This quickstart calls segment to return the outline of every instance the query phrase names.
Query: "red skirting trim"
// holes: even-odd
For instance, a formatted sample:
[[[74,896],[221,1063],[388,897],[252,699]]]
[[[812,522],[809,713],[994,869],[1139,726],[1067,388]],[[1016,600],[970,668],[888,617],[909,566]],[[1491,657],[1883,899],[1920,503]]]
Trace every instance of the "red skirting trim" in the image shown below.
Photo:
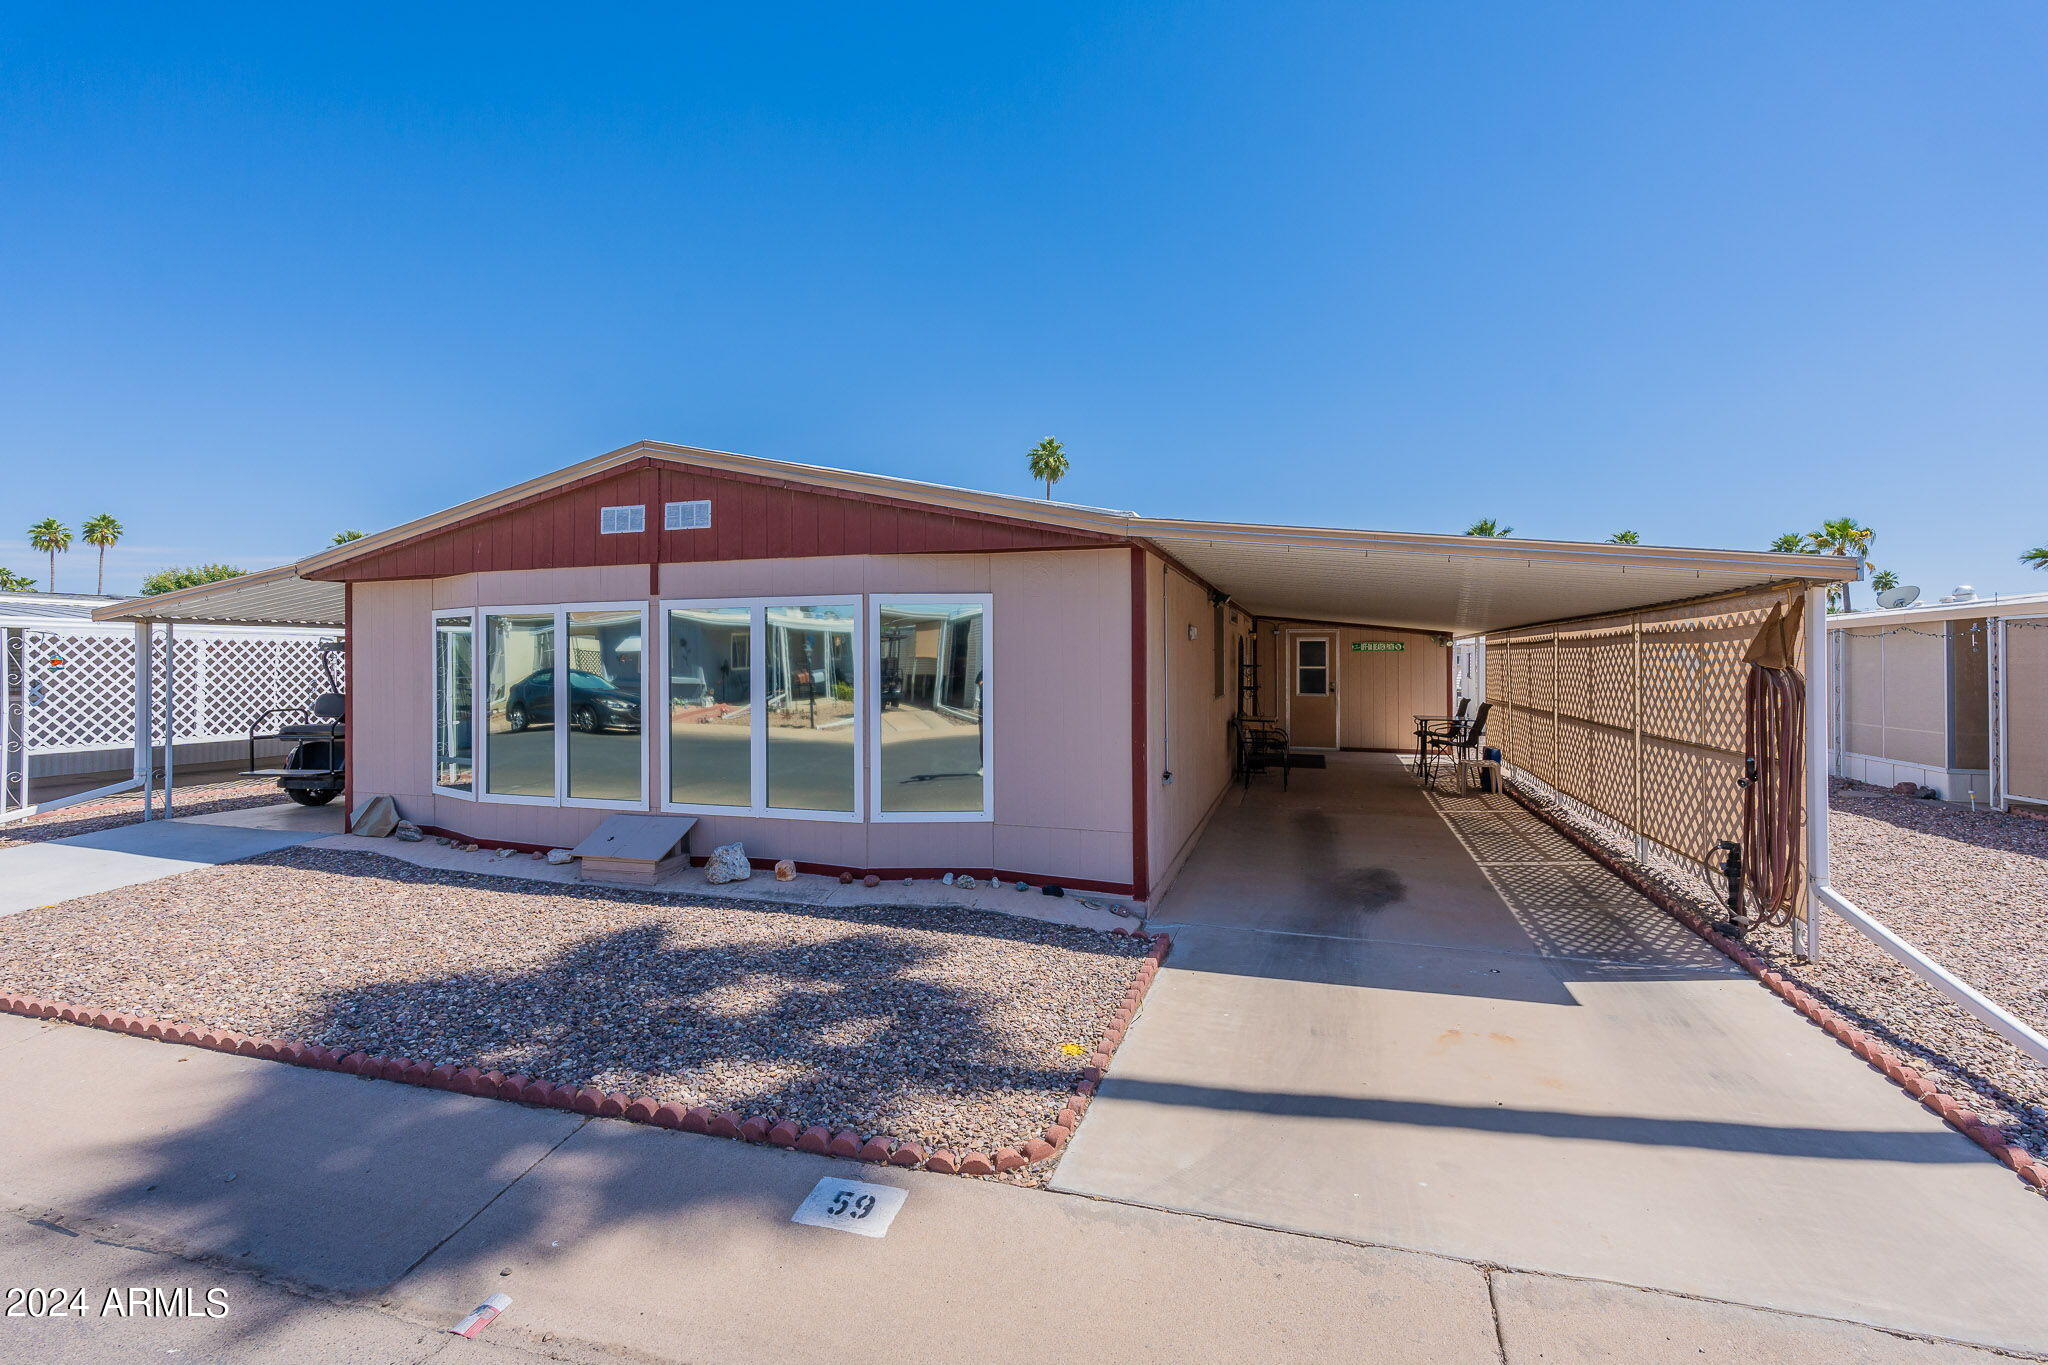
[[[830,1130],[771,1115],[748,1116],[538,1080],[529,1076],[395,1059],[283,1040],[257,1038],[0,992],[0,1012],[83,1025],[162,1041],[487,1098],[502,1099],[716,1136],[766,1143],[819,1154],[978,1177],[1045,1162],[1065,1149],[1170,949],[1170,937],[1120,928],[1108,932],[1150,941],[1150,951],[1136,968],[1129,988],[1055,1119],[1038,1137],[991,1152],[955,1152],[889,1136]]]
[[[1748,946],[1724,934],[1690,908],[1574,828],[1509,787],[1507,795],[1545,821],[1615,875],[1703,938],[1925,1107],[1980,1146],[2037,1191],[2048,1192],[2048,1163],[2009,1140],[2007,1134],[1937,1089],[1936,1080],[1774,968]]]

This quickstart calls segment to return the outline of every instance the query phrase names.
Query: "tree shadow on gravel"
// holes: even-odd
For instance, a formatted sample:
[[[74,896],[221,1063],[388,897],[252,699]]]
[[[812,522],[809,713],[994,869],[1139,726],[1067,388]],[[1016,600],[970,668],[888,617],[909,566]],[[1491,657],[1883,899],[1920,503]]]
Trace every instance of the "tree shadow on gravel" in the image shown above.
[[[68,1056],[38,1065],[73,1079],[15,1101],[50,1107],[34,1124],[50,1133],[49,1204],[198,1259],[328,1293],[379,1296],[410,1275],[439,1311],[442,1293],[458,1293],[464,1308],[501,1289],[520,1297],[523,1276],[563,1247],[633,1228],[638,1238],[688,1225],[700,1248],[782,1227],[819,1174],[902,1183],[909,1173],[564,1112],[57,1026]],[[659,921],[590,936],[536,963],[350,986],[319,998],[296,1038],[431,1063],[455,1063],[886,1136],[947,1139],[943,1124],[917,1120],[934,1106],[996,1092],[1019,1105],[1008,1141],[1021,1142],[1052,1122],[1083,1061],[1051,1047],[1046,1057],[1021,1055],[981,991],[918,976],[942,951],[856,911],[787,911],[853,923],[824,941],[679,944]],[[284,1339],[290,1313],[251,1310],[237,1359]],[[662,1076],[704,1076],[717,1090],[698,1097],[663,1094]],[[86,1123],[70,1112],[82,1078],[99,1094]],[[1119,972],[1101,1011],[1106,1016],[1124,990]],[[1024,935],[1088,933],[1026,924]]]
[[[912,975],[940,951],[875,926],[816,943],[674,946],[664,924],[644,924],[582,940],[535,967],[360,985],[325,996],[299,1034],[306,1041],[433,1064],[470,1065],[561,1083],[794,1119],[801,1123],[951,1143],[964,1141],[912,1110],[978,1094],[1028,1094],[1036,1112],[1018,1116],[1012,1141],[1023,1141],[1051,1122],[1079,1074],[1082,1058],[1059,1053],[1030,1059],[988,1022],[980,993]],[[1078,1041],[1092,1046],[1122,990],[1120,980]]]

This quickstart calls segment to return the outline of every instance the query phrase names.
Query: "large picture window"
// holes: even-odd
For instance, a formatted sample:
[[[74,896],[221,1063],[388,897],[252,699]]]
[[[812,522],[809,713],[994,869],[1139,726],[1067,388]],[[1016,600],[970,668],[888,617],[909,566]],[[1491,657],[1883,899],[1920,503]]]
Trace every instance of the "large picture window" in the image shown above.
[[[645,805],[644,744],[642,736],[644,611],[637,603],[572,607],[487,609],[480,614],[483,645],[479,707],[487,724],[482,766],[482,795],[486,800],[634,808]]]
[[[473,673],[474,622],[470,613],[436,615],[434,622],[434,729],[435,733],[434,784],[437,789],[464,796],[474,795],[474,764],[472,722],[475,680]]]
[[[988,756],[986,723],[988,602],[983,598],[877,599],[874,610],[875,686],[878,707],[874,782],[876,818],[980,818],[987,812]]]
[[[669,733],[665,748],[667,808],[687,811],[765,814],[848,820],[861,818],[861,748],[865,727],[859,602],[806,598],[759,601],[665,602],[663,606]]]

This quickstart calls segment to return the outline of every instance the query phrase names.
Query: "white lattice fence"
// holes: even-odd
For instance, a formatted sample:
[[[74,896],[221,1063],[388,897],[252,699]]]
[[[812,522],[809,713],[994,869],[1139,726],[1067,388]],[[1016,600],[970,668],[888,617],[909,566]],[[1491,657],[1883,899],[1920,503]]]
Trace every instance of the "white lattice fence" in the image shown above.
[[[195,631],[177,633],[175,652],[176,687],[175,738],[179,743],[233,739],[245,737],[261,712],[304,705],[327,688],[317,649],[319,636],[246,635]],[[134,741],[134,639],[131,631],[30,631],[24,632],[23,662],[26,680],[26,733],[28,748],[37,753],[69,753],[131,747]],[[153,703],[158,724],[162,723],[165,694],[163,640],[160,632],[155,639]]]

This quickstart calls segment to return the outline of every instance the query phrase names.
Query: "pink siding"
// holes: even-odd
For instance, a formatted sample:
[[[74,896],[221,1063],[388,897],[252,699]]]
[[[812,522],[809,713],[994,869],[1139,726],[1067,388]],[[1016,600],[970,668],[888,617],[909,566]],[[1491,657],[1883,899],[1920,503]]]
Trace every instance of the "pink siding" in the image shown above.
[[[1151,728],[1149,754],[1152,777],[1148,837],[1153,884],[1152,899],[1156,905],[1186,858],[1231,779],[1229,719],[1235,707],[1235,627],[1227,630],[1224,695],[1215,696],[1215,625],[1207,589],[1157,558],[1148,557],[1148,717]],[[1229,612],[1232,622],[1246,623],[1242,613]]]
[[[703,817],[692,847],[701,854],[717,843],[743,838],[752,856],[852,867],[999,868],[1045,878],[1127,884],[1131,878],[1129,550],[1117,549],[973,554],[826,557],[662,565],[659,596],[673,598],[746,597],[905,592],[986,592],[993,595],[991,729],[995,766],[994,821],[985,823],[858,823],[743,817]],[[465,800],[431,794],[431,609],[436,608],[649,600],[647,565],[504,571],[437,579],[356,583],[352,637],[359,692],[351,753],[357,802],[392,793],[408,817],[485,840],[573,845],[612,812]],[[647,759],[658,810],[661,729],[649,726]]]

